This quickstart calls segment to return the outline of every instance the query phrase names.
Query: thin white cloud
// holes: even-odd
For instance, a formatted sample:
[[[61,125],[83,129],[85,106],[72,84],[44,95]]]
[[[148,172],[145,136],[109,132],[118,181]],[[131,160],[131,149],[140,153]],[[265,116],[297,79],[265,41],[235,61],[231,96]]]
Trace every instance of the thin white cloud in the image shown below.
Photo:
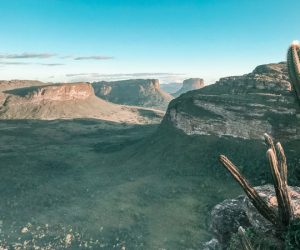
[[[49,67],[56,66],[61,66],[66,64],[56,63],[39,63],[36,65],[49,66]]]
[[[28,65],[35,65],[48,66],[52,67],[50,66],[60,66],[65,64],[57,63],[40,63],[26,62],[22,62],[6,61],[0,61],[0,65],[4,66],[7,65],[13,65],[17,66]]]
[[[74,60],[109,60],[114,59],[114,57],[108,56],[82,56],[80,57],[75,57]]]
[[[28,65],[32,63],[20,62],[13,62],[1,61],[0,64],[3,65]]]
[[[49,53],[22,53],[20,54],[0,54],[0,58],[3,59],[31,59],[33,58],[44,59],[52,57],[53,57],[57,54]]]
[[[92,55],[90,56],[81,56],[63,55],[59,55],[55,53],[31,53],[25,52],[23,53],[9,53],[3,54],[5,53],[0,54],[0,59],[46,59],[56,57],[60,59],[65,59],[82,60],[110,60],[115,58],[111,56]]]

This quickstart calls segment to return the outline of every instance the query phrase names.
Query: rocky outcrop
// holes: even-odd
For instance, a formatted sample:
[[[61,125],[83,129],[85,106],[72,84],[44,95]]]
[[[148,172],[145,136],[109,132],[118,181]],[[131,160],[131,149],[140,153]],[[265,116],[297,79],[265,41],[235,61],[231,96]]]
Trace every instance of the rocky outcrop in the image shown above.
[[[182,85],[181,89],[180,89],[176,92],[172,94],[175,97],[177,97],[184,93],[188,92],[188,91],[200,89],[200,88],[204,87],[204,80],[200,78],[192,78],[184,80]]]
[[[269,233],[273,231],[273,227],[255,208],[247,197],[242,195],[234,199],[228,199],[215,206],[211,212],[211,218],[210,229],[214,238],[214,248],[208,241],[205,245],[207,249],[225,249],[228,245],[233,234],[237,233],[239,227],[241,226],[246,229],[250,227],[261,233],[263,235],[266,231],[270,237],[272,235]],[[258,192],[261,198],[267,202],[269,206],[276,210],[277,210],[277,200],[273,186],[269,185],[262,186],[259,186],[255,188]],[[290,194],[294,212],[296,218],[300,217],[300,187],[289,187],[289,192]]]
[[[158,123],[162,120],[163,112],[144,108],[132,107],[110,103],[95,96],[93,86],[88,83],[69,83],[67,84],[56,84],[13,89],[5,91],[1,93],[2,100],[0,104],[0,119],[41,119],[45,120],[60,119],[88,118],[99,119],[116,122],[135,123],[139,124],[144,123]]]
[[[163,124],[174,127],[181,130],[188,135],[204,135],[229,136],[246,139],[261,139],[261,135],[266,132],[280,139],[284,138],[295,139],[300,138],[300,118],[299,107],[293,91],[291,91],[291,85],[288,79],[286,63],[272,64],[257,66],[252,73],[241,76],[227,77],[221,79],[214,84],[182,95],[171,102],[164,119]]]
[[[101,81],[103,82],[96,82],[92,84],[94,88],[96,96],[111,102],[119,104],[138,106],[160,109],[165,110],[173,97],[169,94],[160,89],[160,85],[159,80],[155,79],[135,79],[131,80],[127,80],[110,82]]]

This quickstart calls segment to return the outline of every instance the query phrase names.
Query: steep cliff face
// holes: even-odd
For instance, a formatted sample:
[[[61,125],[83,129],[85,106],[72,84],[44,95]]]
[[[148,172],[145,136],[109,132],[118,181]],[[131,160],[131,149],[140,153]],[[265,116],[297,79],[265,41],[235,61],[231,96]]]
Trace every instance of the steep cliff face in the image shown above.
[[[79,100],[83,100],[95,95],[94,94],[94,91],[91,85],[87,83],[76,83],[72,84],[56,84],[41,86],[15,89],[4,92],[11,94],[24,99],[31,102],[50,101],[60,101]]]
[[[160,109],[164,110],[168,107],[168,103],[174,98],[169,94],[160,89],[159,80],[155,79],[135,79],[133,80],[129,80],[110,82],[96,82],[92,84],[95,90],[95,94],[99,97],[114,103],[146,107]]]
[[[171,94],[175,97],[177,97],[184,93],[188,92],[189,91],[199,89],[203,87],[204,87],[204,80],[200,78],[191,78],[183,81],[182,87],[178,91],[173,94]]]
[[[71,84],[56,84],[13,89],[2,92],[1,95],[3,97],[0,108],[0,119],[42,119],[46,120],[59,119],[88,118],[100,119],[117,122],[134,123],[159,123],[164,112],[160,112],[149,109],[131,107],[110,103],[95,96],[93,86],[88,83],[73,83]]]
[[[227,77],[221,79],[214,84],[198,90],[183,95],[171,102],[167,111],[163,124],[179,129],[188,135],[204,135],[229,136],[247,139],[259,139],[263,133],[267,132],[278,138],[291,138],[296,139],[300,138],[300,133],[299,129],[300,121],[299,105],[291,88],[291,85],[288,80],[286,64],[284,63],[257,66],[252,73],[241,76]]]

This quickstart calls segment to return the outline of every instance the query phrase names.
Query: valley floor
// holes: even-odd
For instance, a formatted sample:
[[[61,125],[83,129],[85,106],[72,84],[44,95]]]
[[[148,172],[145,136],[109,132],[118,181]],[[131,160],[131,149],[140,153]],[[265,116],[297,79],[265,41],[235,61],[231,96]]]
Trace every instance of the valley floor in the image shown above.
[[[159,125],[131,125],[112,123],[95,120],[79,120],[32,121],[28,120],[0,121],[0,128],[0,246],[7,246],[11,249],[55,249],[63,248],[80,249],[90,248],[95,249],[201,249],[201,244],[210,238],[208,230],[209,214],[212,207],[223,199],[235,196],[242,192],[217,163],[216,156],[220,150],[233,150],[220,143],[219,139],[210,139],[197,144],[196,139],[180,135],[176,138],[167,134],[160,136],[156,131]],[[243,149],[239,144],[233,143],[236,152]],[[212,164],[210,159],[216,159]],[[173,139],[168,142],[167,137]]]

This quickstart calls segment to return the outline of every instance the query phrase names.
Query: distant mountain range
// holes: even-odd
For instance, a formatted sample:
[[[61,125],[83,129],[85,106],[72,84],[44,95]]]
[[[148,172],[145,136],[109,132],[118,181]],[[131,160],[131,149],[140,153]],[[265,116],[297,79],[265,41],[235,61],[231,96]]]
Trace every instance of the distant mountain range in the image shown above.
[[[50,119],[88,117],[107,120],[127,122],[147,123],[154,117],[157,123],[164,113],[152,109],[164,110],[168,107],[163,123],[178,129],[189,135],[204,135],[231,136],[246,139],[259,139],[264,132],[277,135],[279,139],[283,136],[289,138],[300,138],[298,127],[300,123],[297,113],[299,108],[295,101],[287,73],[286,63],[259,65],[251,73],[241,76],[235,76],[222,78],[214,84],[205,87],[202,78],[192,78],[184,81],[181,88],[171,95],[161,89],[159,81],[155,79],[140,79],[106,82],[59,84],[48,84],[36,81],[0,81],[0,105],[0,119],[20,119],[24,118],[39,119]],[[175,100],[173,96],[179,96]]]
[[[114,104],[101,99],[95,96],[93,86],[88,83],[56,84],[36,86],[36,83],[29,87],[21,87],[23,83],[27,83],[23,85],[30,85],[32,82],[22,82],[14,85],[19,87],[4,91],[1,94],[0,119],[41,119],[45,120],[60,119],[89,118],[118,122],[133,123],[139,124],[144,123],[159,123],[163,115],[163,112],[151,109]]]
[[[171,94],[175,97],[177,97],[189,91],[196,90],[204,87],[204,80],[200,78],[191,78],[183,81],[182,86],[179,90]]]
[[[110,82],[79,83],[51,84],[38,81],[22,80],[0,81],[0,113],[0,119],[52,119],[91,118],[134,123],[145,123],[158,122],[162,119],[163,111],[167,109],[169,103],[174,97],[160,88],[159,80],[155,79],[135,79]],[[184,81],[182,87],[173,95],[175,96],[192,89],[202,87],[203,83],[202,79],[189,79]]]

